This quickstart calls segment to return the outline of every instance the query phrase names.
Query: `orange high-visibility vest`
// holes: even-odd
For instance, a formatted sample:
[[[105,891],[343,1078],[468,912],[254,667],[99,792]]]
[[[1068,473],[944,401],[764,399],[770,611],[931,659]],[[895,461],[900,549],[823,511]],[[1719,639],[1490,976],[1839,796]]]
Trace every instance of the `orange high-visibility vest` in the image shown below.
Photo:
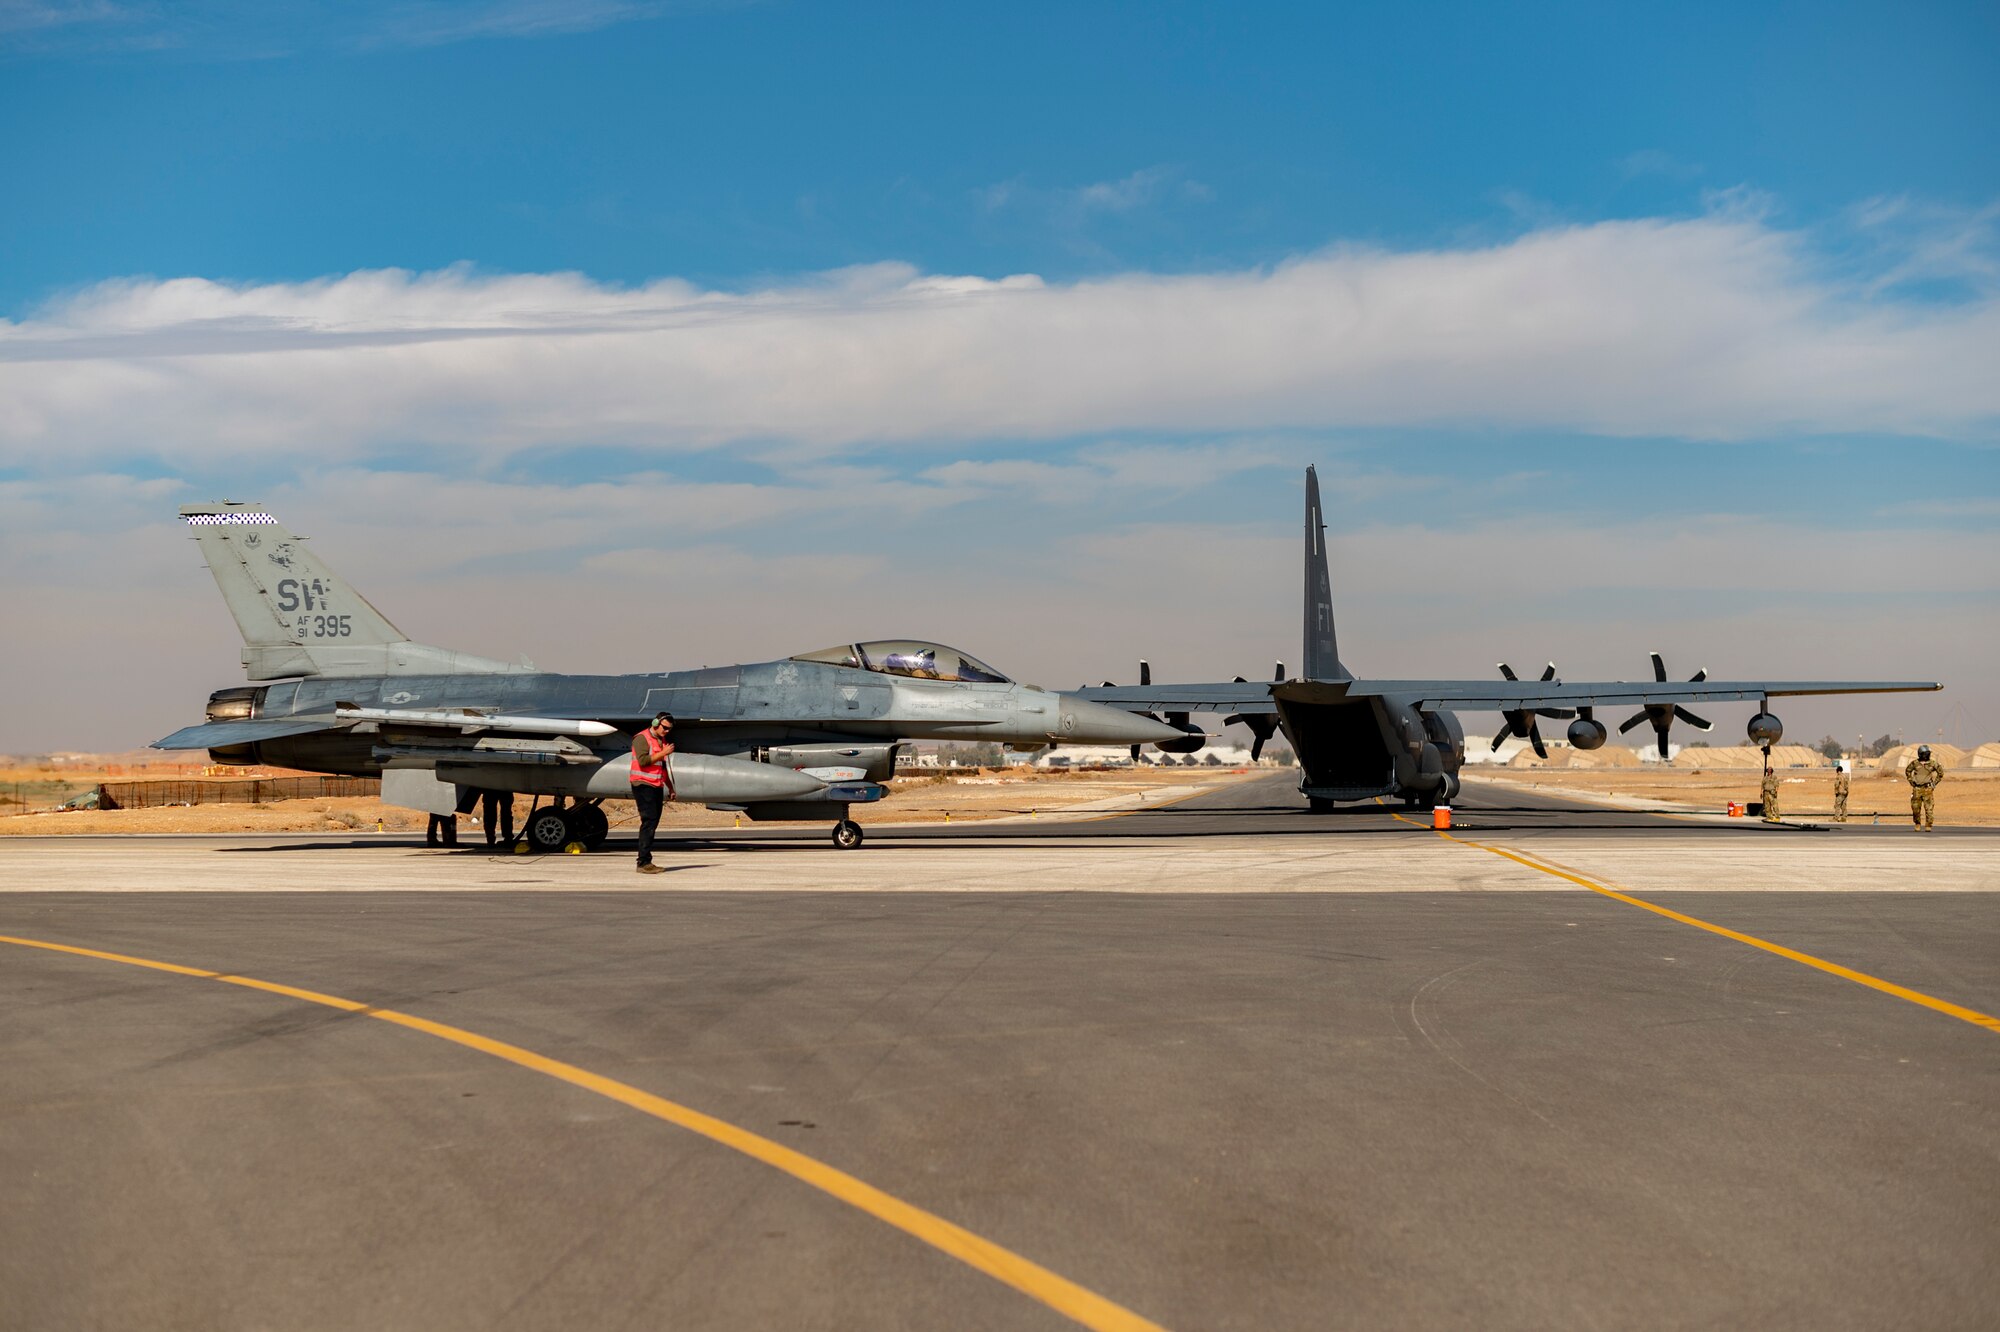
[[[670,742],[662,741],[649,727],[642,734],[647,741],[650,752],[650,760],[643,763],[635,753],[630,763],[630,781],[634,784],[644,784],[663,788],[666,784],[665,760]]]

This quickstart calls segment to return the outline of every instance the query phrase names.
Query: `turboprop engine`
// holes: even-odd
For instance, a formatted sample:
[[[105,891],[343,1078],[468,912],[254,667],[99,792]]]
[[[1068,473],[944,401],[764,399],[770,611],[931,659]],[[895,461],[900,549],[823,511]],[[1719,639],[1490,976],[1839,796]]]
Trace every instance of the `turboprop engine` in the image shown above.
[[[1167,713],[1166,723],[1179,728],[1184,732],[1183,738],[1157,742],[1155,746],[1161,752],[1175,754],[1191,754],[1200,750],[1205,746],[1207,736],[1200,728],[1193,725],[1189,720],[1190,714],[1183,712]]]
[[[1586,706],[1579,709],[1580,716],[1570,723],[1567,732],[1568,743],[1575,749],[1588,751],[1600,748],[1608,741],[1608,729],[1592,717],[1592,709]]]
[[[1753,745],[1767,746],[1777,744],[1783,735],[1783,727],[1779,718],[1767,711],[1761,710],[1748,721],[1747,734]]]

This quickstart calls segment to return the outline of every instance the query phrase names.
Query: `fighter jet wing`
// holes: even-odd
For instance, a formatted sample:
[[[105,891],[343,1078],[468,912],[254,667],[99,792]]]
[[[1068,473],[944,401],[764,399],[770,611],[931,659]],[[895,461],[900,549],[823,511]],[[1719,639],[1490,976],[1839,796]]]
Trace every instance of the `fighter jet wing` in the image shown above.
[[[1232,712],[1246,715],[1276,713],[1271,683],[1250,681],[1184,684],[1086,687],[1066,692],[1073,696],[1131,711],[1148,712]]]
[[[149,747],[164,749],[193,749],[232,746],[333,729],[341,729],[360,724],[379,731],[384,725],[399,731],[433,731],[466,736],[494,731],[532,735],[596,737],[617,734],[617,728],[596,720],[524,716],[470,708],[418,710],[363,707],[342,703],[329,715],[211,721],[179,730]]]
[[[1333,693],[1322,699],[1311,691],[1338,691],[1338,697],[1393,696],[1424,708],[1466,711],[1500,711],[1604,705],[1637,705],[1721,701],[1755,701],[1784,696],[1936,691],[1943,687],[1937,682],[1888,681],[1682,681],[1673,682],[1482,680],[1358,680],[1325,684],[1296,682],[1275,687],[1283,696],[1308,701],[1333,701]]]
[[[184,728],[152,743],[150,747],[165,750],[188,750],[226,747],[270,740],[334,728],[342,724],[330,716],[212,721]]]

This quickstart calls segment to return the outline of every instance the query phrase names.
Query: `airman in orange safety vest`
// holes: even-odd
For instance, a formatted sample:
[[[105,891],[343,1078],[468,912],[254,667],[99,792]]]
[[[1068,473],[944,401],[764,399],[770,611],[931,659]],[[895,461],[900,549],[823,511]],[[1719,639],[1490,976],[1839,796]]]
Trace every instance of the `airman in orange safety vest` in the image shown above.
[[[651,849],[657,826],[666,800],[674,798],[669,761],[675,747],[671,739],[673,719],[670,713],[659,712],[649,727],[634,736],[630,769],[631,794],[638,808],[640,823],[637,870],[642,873],[662,873],[662,869],[653,863]]]

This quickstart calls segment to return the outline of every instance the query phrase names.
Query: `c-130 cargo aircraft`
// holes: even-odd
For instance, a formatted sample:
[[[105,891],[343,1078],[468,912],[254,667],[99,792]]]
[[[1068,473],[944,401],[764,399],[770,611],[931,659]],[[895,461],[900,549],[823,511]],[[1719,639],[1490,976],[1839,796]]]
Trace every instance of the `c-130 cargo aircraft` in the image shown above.
[[[1229,713],[1252,730],[1256,752],[1280,728],[1293,747],[1301,770],[1300,789],[1314,812],[1330,812],[1337,803],[1398,796],[1410,808],[1449,803],[1459,790],[1466,740],[1454,712],[1499,712],[1505,722],[1491,742],[1496,751],[1509,736],[1525,739],[1546,758],[1537,718],[1571,719],[1566,738],[1576,749],[1595,750],[1607,742],[1609,730],[1594,714],[1598,708],[1637,708],[1618,728],[1621,734],[1650,723],[1662,758],[1667,758],[1669,729],[1676,719],[1707,732],[1712,725],[1682,705],[1701,702],[1758,700],[1759,710],[1746,725],[1753,745],[1776,744],[1784,728],[1768,702],[1773,697],[1938,690],[1936,682],[1710,681],[1704,669],[1685,682],[1670,682],[1660,653],[1652,653],[1653,682],[1562,681],[1551,662],[1538,680],[1522,681],[1502,662],[1499,680],[1360,679],[1342,663],[1338,651],[1317,472],[1306,468],[1303,677],[1288,680],[1280,663],[1275,681],[1153,685],[1144,662],[1140,686],[1083,687],[1076,697],[1162,717],[1184,734],[1158,746],[1173,753],[1201,748],[1203,733],[1187,720],[1195,712]]]
[[[651,674],[560,675],[412,641],[259,506],[229,502],[181,509],[244,639],[242,661],[251,684],[212,693],[204,721],[154,742],[155,749],[208,749],[214,761],[383,778],[385,801],[450,814],[471,789],[537,796],[522,835],[537,849],[602,845],[610,829],[602,800],[628,798],[631,737],[662,710],[675,715],[677,748],[668,770],[678,799],[739,809],[753,820],[834,820],[833,844],[851,850],[863,840],[848,807],[883,798],[901,742],[919,739],[996,741],[1027,749],[1055,743],[1134,745],[1182,738],[1183,729],[1132,712],[1016,682],[970,655],[936,643],[898,639],[850,643],[777,661]]]

